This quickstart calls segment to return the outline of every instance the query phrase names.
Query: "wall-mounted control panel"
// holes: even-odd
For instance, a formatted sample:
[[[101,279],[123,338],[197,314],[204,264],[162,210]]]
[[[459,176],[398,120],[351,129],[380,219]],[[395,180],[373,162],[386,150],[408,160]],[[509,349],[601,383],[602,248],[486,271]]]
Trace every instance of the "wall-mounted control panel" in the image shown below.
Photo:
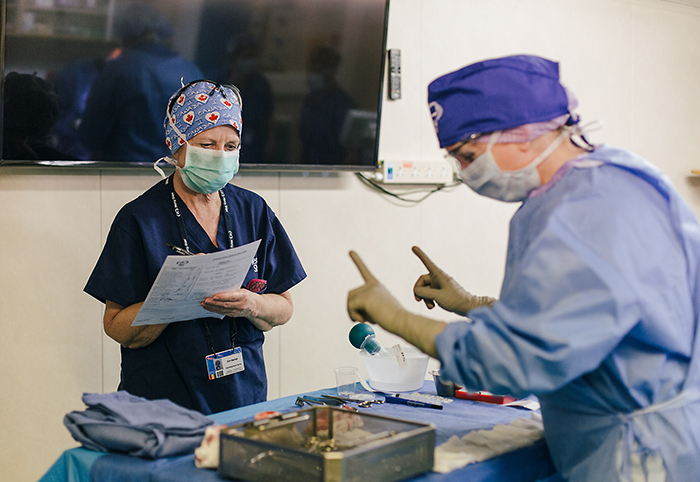
[[[388,82],[388,96],[390,100],[396,100],[401,98],[401,49],[388,49],[388,56],[389,64],[388,73],[389,77]]]
[[[384,183],[403,184],[450,184],[454,182],[454,172],[450,163],[446,160],[440,160],[438,161],[380,161],[380,166],[376,174],[375,179],[380,182]]]

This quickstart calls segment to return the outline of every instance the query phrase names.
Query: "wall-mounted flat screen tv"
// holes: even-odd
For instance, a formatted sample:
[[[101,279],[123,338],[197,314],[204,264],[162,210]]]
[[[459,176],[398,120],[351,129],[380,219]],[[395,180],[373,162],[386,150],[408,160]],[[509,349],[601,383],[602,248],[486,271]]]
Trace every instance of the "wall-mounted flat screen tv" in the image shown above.
[[[199,78],[239,87],[243,98],[243,119],[241,161],[243,168],[321,170],[368,170],[377,166],[378,130],[382,98],[388,0],[147,0],[139,2],[124,0],[4,0],[3,4],[0,64],[2,68],[1,165],[97,166],[102,167],[148,166],[168,152],[164,141],[163,122],[167,100],[182,84]]]

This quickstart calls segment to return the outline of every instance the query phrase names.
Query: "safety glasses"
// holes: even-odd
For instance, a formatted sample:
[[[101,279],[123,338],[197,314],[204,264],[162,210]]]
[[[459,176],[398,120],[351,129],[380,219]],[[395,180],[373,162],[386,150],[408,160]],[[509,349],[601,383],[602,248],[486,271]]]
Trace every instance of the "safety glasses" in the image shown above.
[[[457,161],[461,163],[469,163],[473,162],[476,157],[475,153],[471,152],[463,152],[462,150],[465,145],[467,145],[483,135],[484,134],[476,133],[472,134],[465,139],[460,142],[453,148],[445,151],[445,156],[448,160],[452,159]]]

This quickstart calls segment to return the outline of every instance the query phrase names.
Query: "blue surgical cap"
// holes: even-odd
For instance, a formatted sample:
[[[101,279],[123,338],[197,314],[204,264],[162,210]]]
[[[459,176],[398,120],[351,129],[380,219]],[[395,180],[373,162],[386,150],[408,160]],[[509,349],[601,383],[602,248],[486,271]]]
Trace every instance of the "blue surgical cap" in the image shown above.
[[[512,128],[531,123],[545,121],[569,113],[569,102],[565,88],[559,81],[559,64],[541,57],[529,55],[516,55],[486,60],[472,64],[437,78],[428,87],[429,107],[441,148],[478,135]]]

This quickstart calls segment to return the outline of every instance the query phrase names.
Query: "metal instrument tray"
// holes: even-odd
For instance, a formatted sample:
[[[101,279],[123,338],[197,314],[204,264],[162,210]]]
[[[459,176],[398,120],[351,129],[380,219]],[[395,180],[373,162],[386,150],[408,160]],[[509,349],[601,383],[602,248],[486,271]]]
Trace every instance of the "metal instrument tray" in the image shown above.
[[[333,407],[320,406],[288,413],[258,421],[253,421],[225,428],[221,433],[219,474],[225,477],[256,481],[282,480],[289,481],[395,481],[432,470],[435,444],[435,429],[433,425],[364,413],[355,412]]]

